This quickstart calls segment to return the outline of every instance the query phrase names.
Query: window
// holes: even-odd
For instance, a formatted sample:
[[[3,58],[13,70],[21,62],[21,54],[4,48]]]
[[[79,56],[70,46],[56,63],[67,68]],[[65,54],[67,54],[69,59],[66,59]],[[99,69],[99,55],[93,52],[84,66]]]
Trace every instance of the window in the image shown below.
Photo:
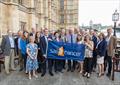
[[[64,9],[64,0],[60,0],[60,8],[63,9]]]
[[[38,24],[36,24],[36,30],[38,30]]]
[[[61,15],[61,18],[60,23],[64,23],[64,15]]]
[[[21,20],[20,25],[20,29],[22,30],[26,30],[26,22],[22,22]]]
[[[23,0],[18,0],[18,2],[21,6],[23,4]]]
[[[73,0],[68,0],[67,3],[68,6],[72,6],[73,4]]]
[[[67,15],[67,23],[73,23],[73,15]]]

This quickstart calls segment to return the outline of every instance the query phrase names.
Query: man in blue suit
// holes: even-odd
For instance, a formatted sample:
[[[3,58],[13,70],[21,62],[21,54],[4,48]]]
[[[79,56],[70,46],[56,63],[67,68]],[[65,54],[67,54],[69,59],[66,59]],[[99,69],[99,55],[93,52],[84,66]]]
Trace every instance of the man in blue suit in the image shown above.
[[[52,69],[53,64],[52,59],[47,59],[47,55],[48,45],[49,38],[48,37],[48,29],[44,29],[44,37],[43,35],[40,39],[40,47],[42,54],[42,55],[45,59],[45,60],[42,64],[42,72],[41,77],[43,77],[46,73],[46,61],[47,63],[46,58],[48,61],[48,67],[49,73],[52,77],[53,76]]]

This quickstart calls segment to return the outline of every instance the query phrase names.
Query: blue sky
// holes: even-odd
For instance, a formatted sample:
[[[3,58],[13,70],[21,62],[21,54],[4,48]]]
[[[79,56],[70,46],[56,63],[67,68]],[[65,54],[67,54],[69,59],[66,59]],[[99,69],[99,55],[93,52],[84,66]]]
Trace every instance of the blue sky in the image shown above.
[[[120,0],[79,0],[79,25],[85,24],[83,25],[89,25],[89,21],[92,20],[94,24],[95,23],[102,23],[102,25],[113,25],[112,18],[112,14],[113,14],[115,9],[119,9],[118,10],[120,14]]]

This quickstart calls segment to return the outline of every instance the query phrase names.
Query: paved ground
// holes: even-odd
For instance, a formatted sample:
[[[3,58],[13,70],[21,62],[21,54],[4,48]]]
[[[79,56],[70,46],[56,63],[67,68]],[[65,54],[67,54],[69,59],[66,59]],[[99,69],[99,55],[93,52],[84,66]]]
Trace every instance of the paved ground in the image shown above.
[[[70,72],[66,72],[66,71],[63,73],[56,74],[52,77],[48,75],[50,74],[44,75],[46,76],[42,78],[40,75],[41,74],[38,74],[39,78],[35,79],[37,78],[33,78],[32,80],[29,80],[26,74],[24,74],[24,72],[15,71],[10,74],[11,75],[6,75],[3,70],[1,74],[0,72],[0,85],[120,85],[120,73],[116,73],[115,81],[112,81],[105,76],[101,77],[102,78],[97,78],[97,74],[95,73],[92,74],[90,79],[89,79],[82,77],[82,75],[77,72],[72,73]]]

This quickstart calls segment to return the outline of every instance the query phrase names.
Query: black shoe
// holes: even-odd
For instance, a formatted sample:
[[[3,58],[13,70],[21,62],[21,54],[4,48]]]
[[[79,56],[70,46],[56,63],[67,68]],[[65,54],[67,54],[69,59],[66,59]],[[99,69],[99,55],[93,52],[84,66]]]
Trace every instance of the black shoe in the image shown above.
[[[51,72],[48,73],[52,76],[53,76],[55,75]]]
[[[67,69],[67,72],[71,71],[69,70],[71,69]]]
[[[63,73],[64,73],[62,70],[58,72]]]
[[[36,72],[41,73],[41,70],[39,69],[36,70],[38,71]]]
[[[63,67],[64,70],[67,68]]]
[[[75,69],[71,69],[71,72],[74,72]]]
[[[23,71],[23,68],[22,68],[18,71]]]
[[[111,74],[109,73],[107,73],[106,76],[110,78]]]
[[[54,71],[57,75],[58,71],[57,70]]]
[[[45,73],[43,73],[42,72],[41,77],[44,77],[45,75]]]

